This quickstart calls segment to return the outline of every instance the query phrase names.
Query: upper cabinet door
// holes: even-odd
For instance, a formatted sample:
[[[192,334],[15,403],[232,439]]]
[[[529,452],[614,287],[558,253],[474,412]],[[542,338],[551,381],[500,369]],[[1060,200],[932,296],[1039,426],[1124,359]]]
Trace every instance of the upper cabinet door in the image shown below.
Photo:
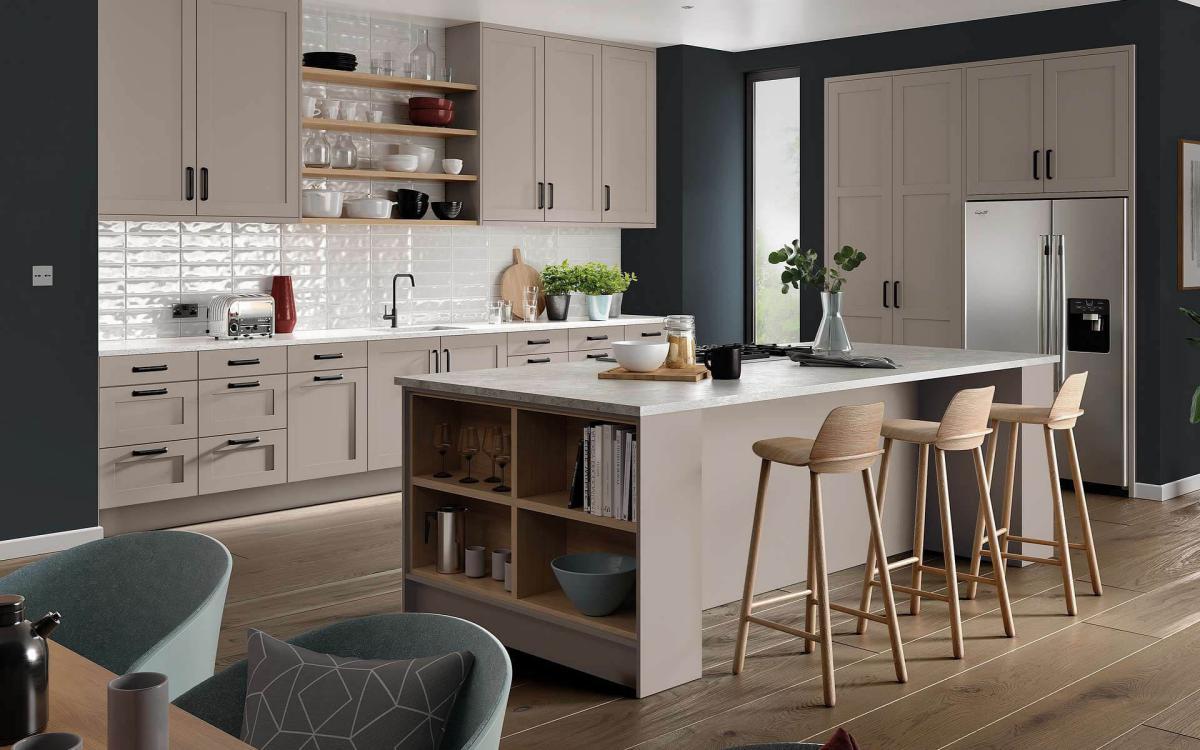
[[[195,166],[195,0],[101,0],[99,5],[98,72],[98,206],[100,214],[194,215],[195,203],[187,198],[187,169]]]
[[[482,106],[480,125],[486,136],[481,149],[481,219],[538,222],[545,220],[545,38],[539,35],[484,28],[482,32],[481,96]]]
[[[1043,192],[1044,187],[1043,102],[1043,62],[1034,61],[967,68],[966,85],[966,158],[967,194],[976,195]]]
[[[648,51],[606,46],[603,50],[603,150],[603,221],[626,224],[653,224],[656,220],[656,54]]]
[[[1128,186],[1130,125],[1129,82],[1129,52],[1116,52],[1045,60],[1045,74],[1045,190],[1057,192],[1103,190],[1125,190]]]
[[[892,343],[891,282],[893,278],[892,231],[892,78],[882,78],[832,82],[826,85],[826,246],[829,255],[848,244],[867,254],[867,260],[850,275],[844,295],[842,311],[851,340],[872,343]]]
[[[602,58],[601,45],[554,38],[546,38],[545,97],[545,141],[546,221],[601,222],[601,108]]]
[[[197,211],[198,215],[230,216],[299,217],[299,5],[297,0],[197,0],[196,88],[197,92]]]

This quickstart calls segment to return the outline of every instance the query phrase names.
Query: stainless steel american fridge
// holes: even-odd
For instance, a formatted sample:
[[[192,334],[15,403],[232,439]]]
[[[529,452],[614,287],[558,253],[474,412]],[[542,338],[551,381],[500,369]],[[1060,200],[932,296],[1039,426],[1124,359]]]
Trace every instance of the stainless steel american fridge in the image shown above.
[[[1076,429],[1082,474],[1086,482],[1125,488],[1128,484],[1126,313],[1126,198],[966,202],[965,233],[965,343],[967,349],[1053,353],[1062,359],[1055,372],[1056,389],[1067,375],[1087,370],[1088,377],[1083,407],[1086,411]]]

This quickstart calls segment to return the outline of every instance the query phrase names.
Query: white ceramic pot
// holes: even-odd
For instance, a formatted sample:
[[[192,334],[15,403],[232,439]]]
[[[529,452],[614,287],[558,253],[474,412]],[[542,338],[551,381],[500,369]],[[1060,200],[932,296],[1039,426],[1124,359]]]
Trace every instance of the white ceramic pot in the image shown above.
[[[441,163],[443,173],[447,174],[456,175],[460,174],[463,168],[463,160],[448,158],[442,160]]]
[[[436,152],[435,148],[408,143],[398,146],[398,154],[404,154],[413,155],[418,157],[418,164],[417,171],[424,173],[430,173],[433,169]]]
[[[386,219],[391,217],[392,209],[397,203],[384,198],[367,197],[353,199],[344,201],[345,208],[347,217],[365,219]]]
[[[585,295],[585,304],[586,310],[589,320],[596,321],[608,320],[612,299],[612,295]]]
[[[381,157],[380,161],[382,168],[389,171],[406,172],[416,172],[419,164],[419,156],[411,154],[394,154]]]
[[[302,216],[308,218],[337,218],[341,216],[343,205],[343,193],[339,191],[312,189],[304,189],[302,193]]]
[[[613,355],[621,366],[627,370],[637,372],[647,372],[655,370],[662,366],[665,361],[668,352],[669,344],[665,342],[656,342],[636,340],[614,342],[612,346]]]

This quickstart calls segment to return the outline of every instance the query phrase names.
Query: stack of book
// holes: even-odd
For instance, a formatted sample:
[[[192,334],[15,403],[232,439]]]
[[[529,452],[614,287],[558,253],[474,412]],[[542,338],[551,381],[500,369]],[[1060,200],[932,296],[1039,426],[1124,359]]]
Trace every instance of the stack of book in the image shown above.
[[[635,427],[607,424],[597,424],[584,428],[577,454],[577,458],[572,485],[570,507],[580,509],[592,515],[637,522],[638,488],[638,444]]]

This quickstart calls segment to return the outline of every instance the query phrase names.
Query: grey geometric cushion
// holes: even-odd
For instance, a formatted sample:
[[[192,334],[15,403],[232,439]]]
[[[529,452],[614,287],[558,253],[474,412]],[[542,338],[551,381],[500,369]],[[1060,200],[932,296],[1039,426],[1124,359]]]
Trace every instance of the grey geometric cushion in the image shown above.
[[[438,750],[458,693],[475,661],[469,650],[412,660],[368,660],[320,654],[278,640],[258,630],[251,630],[248,640],[246,700],[241,740],[261,750]]]

